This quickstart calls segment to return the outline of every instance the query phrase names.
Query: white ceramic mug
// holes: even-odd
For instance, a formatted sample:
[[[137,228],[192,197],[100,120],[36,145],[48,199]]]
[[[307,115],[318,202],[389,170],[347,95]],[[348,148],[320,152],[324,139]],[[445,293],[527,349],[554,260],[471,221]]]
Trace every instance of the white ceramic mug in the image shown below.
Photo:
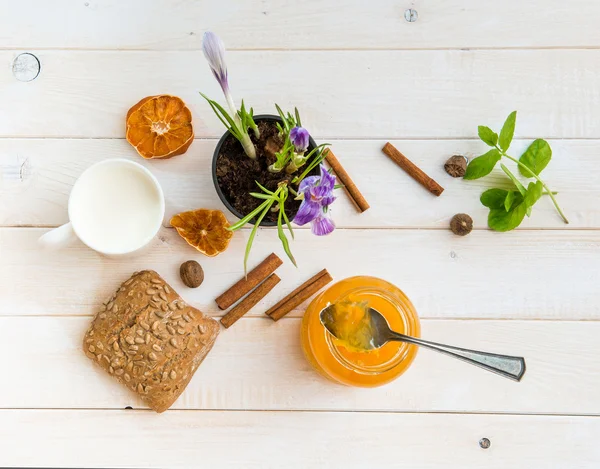
[[[110,256],[118,256],[132,253],[146,246],[157,234],[162,224],[165,210],[164,194],[159,183],[149,170],[135,162],[123,159],[108,159],[93,165],[83,172],[74,185],[70,194],[68,205],[69,222],[43,235],[39,242],[46,247],[63,247],[78,239],[95,251]]]

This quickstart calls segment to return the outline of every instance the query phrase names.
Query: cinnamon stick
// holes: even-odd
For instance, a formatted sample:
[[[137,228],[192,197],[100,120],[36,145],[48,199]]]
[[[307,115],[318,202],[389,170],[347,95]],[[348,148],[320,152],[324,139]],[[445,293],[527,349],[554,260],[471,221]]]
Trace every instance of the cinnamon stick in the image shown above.
[[[265,312],[275,321],[280,319],[316,293],[333,280],[331,276],[326,269],[324,269],[308,280],[289,294],[275,305]]]
[[[282,264],[282,260],[272,252],[270,255],[244,277],[221,295],[215,299],[218,306],[221,310],[227,309],[263,281],[278,268]]]
[[[440,196],[445,189],[441,186],[407,158],[388,141],[383,147],[382,151],[406,172],[429,191],[436,196]]]
[[[263,298],[280,282],[280,278],[276,274],[272,274],[245,298],[227,313],[226,315],[221,318],[221,324],[227,329],[243,316]]]
[[[337,158],[330,149],[326,149],[326,160],[329,164],[345,188],[350,198],[354,203],[356,207],[361,213],[370,208],[370,206],[364,197]]]

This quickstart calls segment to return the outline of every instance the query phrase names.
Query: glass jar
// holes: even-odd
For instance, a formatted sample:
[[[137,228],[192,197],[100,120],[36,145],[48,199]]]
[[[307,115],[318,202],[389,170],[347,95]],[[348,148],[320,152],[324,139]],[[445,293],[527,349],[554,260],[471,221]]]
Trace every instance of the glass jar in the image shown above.
[[[329,304],[343,301],[360,302],[367,301],[369,305],[384,315],[393,330],[416,337],[420,337],[420,323],[414,306],[402,291],[388,282],[374,277],[358,276],[345,279],[331,286],[316,297],[308,307],[303,318],[301,332],[301,343],[305,355],[314,368],[325,377],[341,384],[363,387],[374,387],[388,383],[406,371],[416,356],[417,346],[400,342],[389,342],[379,349],[368,351],[357,351],[349,350],[340,342],[328,333],[320,321],[319,315],[321,310]]]

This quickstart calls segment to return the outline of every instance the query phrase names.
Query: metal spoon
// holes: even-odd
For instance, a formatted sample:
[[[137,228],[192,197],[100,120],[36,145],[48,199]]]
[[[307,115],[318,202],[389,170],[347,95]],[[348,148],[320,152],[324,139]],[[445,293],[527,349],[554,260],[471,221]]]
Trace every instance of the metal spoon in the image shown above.
[[[370,334],[360,339],[360,348],[367,350],[373,350],[381,347],[390,341],[400,341],[425,347],[451,356],[513,380],[520,381],[526,370],[524,357],[509,356],[466,349],[427,341],[395,332],[390,327],[385,317],[375,309],[367,307],[366,312],[369,316],[366,320],[370,322]],[[330,334],[339,339],[344,339],[336,335],[334,305],[329,305],[320,312],[320,321]]]

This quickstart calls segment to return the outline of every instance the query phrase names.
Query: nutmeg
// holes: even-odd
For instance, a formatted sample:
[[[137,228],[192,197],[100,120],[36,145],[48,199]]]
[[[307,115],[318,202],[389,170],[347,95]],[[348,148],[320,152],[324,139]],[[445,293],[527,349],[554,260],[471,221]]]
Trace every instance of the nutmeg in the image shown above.
[[[196,288],[201,285],[204,279],[204,273],[202,268],[199,263],[193,260],[190,260],[183,263],[180,267],[180,275],[182,280],[184,284],[190,288]]]
[[[450,225],[451,231],[455,234],[460,236],[464,236],[468,234],[472,231],[473,225],[473,220],[469,215],[462,213],[455,215],[451,220]]]
[[[454,155],[447,160],[444,166],[445,171],[451,176],[455,178],[464,176],[466,172],[467,164],[467,157],[460,155]]]

